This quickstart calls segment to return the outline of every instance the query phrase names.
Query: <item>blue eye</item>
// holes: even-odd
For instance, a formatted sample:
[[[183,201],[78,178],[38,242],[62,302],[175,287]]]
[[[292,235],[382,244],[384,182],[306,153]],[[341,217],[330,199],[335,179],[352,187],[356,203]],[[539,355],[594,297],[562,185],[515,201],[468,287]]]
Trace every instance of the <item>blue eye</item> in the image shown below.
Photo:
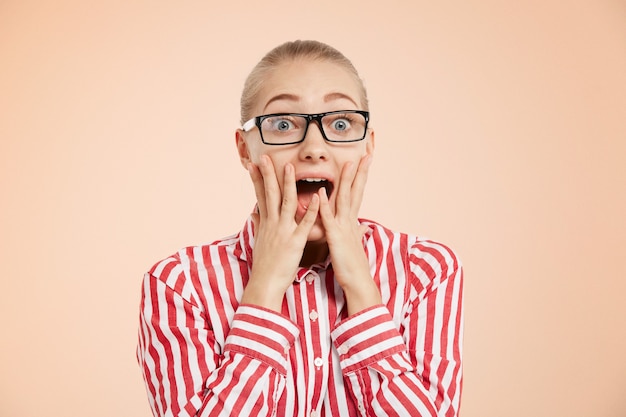
[[[295,117],[291,116],[278,116],[274,117],[268,118],[263,121],[263,129],[269,131],[284,133],[292,131],[299,128],[303,123],[298,121]]]
[[[279,131],[287,131],[293,128],[293,124],[289,121],[284,119],[278,119],[274,124],[274,128]]]
[[[333,129],[337,130],[338,131],[344,131],[350,128],[350,124],[348,120],[346,119],[339,119],[334,121],[332,125]]]

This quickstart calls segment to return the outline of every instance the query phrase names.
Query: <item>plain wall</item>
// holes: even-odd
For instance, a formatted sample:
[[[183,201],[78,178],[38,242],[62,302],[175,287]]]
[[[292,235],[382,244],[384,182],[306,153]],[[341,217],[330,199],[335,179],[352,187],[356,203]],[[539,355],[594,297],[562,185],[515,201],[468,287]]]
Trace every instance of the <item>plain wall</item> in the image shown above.
[[[0,0],[0,416],[150,416],[148,404],[135,354],[140,286],[143,273],[154,263],[185,245],[204,243],[238,231],[254,203],[253,189],[235,154],[234,134],[239,118],[238,99],[246,74],[266,51],[285,40],[313,38],[333,44],[355,62],[369,90],[377,149],[361,214],[393,228],[437,239],[454,247],[464,261],[466,311],[462,417],[626,417],[626,8],[624,1],[363,1],[351,0],[227,2]]]

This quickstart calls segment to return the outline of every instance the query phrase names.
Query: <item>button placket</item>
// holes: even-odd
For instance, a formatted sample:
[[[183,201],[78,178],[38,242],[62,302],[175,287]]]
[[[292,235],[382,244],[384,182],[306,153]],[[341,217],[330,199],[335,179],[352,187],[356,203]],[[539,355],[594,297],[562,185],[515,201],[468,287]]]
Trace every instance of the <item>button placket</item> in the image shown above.
[[[318,357],[317,356],[314,360],[314,364],[318,369],[318,371],[320,367],[321,368],[324,363],[324,360],[322,358]]]

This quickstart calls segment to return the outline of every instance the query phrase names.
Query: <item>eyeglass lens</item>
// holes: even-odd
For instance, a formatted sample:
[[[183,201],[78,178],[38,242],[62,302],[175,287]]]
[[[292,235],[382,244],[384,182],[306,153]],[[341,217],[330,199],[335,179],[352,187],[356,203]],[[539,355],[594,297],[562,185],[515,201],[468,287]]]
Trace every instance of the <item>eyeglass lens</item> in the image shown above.
[[[283,144],[299,142],[304,139],[307,128],[308,120],[305,116],[291,115],[281,115],[265,118],[261,123],[261,131],[265,142],[275,144]],[[320,123],[327,140],[339,142],[348,142],[363,139],[366,128],[366,120],[365,116],[359,113],[332,113],[322,117]]]

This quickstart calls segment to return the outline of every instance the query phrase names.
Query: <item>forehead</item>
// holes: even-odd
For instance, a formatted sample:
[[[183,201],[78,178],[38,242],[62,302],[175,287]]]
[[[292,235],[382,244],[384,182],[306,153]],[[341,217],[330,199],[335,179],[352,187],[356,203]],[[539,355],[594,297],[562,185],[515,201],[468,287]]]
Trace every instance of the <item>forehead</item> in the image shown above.
[[[361,109],[361,87],[354,74],[339,64],[327,61],[307,59],[285,61],[266,73],[263,79],[254,107],[257,114],[272,112],[292,111],[303,112],[322,112],[338,106],[342,109]]]

